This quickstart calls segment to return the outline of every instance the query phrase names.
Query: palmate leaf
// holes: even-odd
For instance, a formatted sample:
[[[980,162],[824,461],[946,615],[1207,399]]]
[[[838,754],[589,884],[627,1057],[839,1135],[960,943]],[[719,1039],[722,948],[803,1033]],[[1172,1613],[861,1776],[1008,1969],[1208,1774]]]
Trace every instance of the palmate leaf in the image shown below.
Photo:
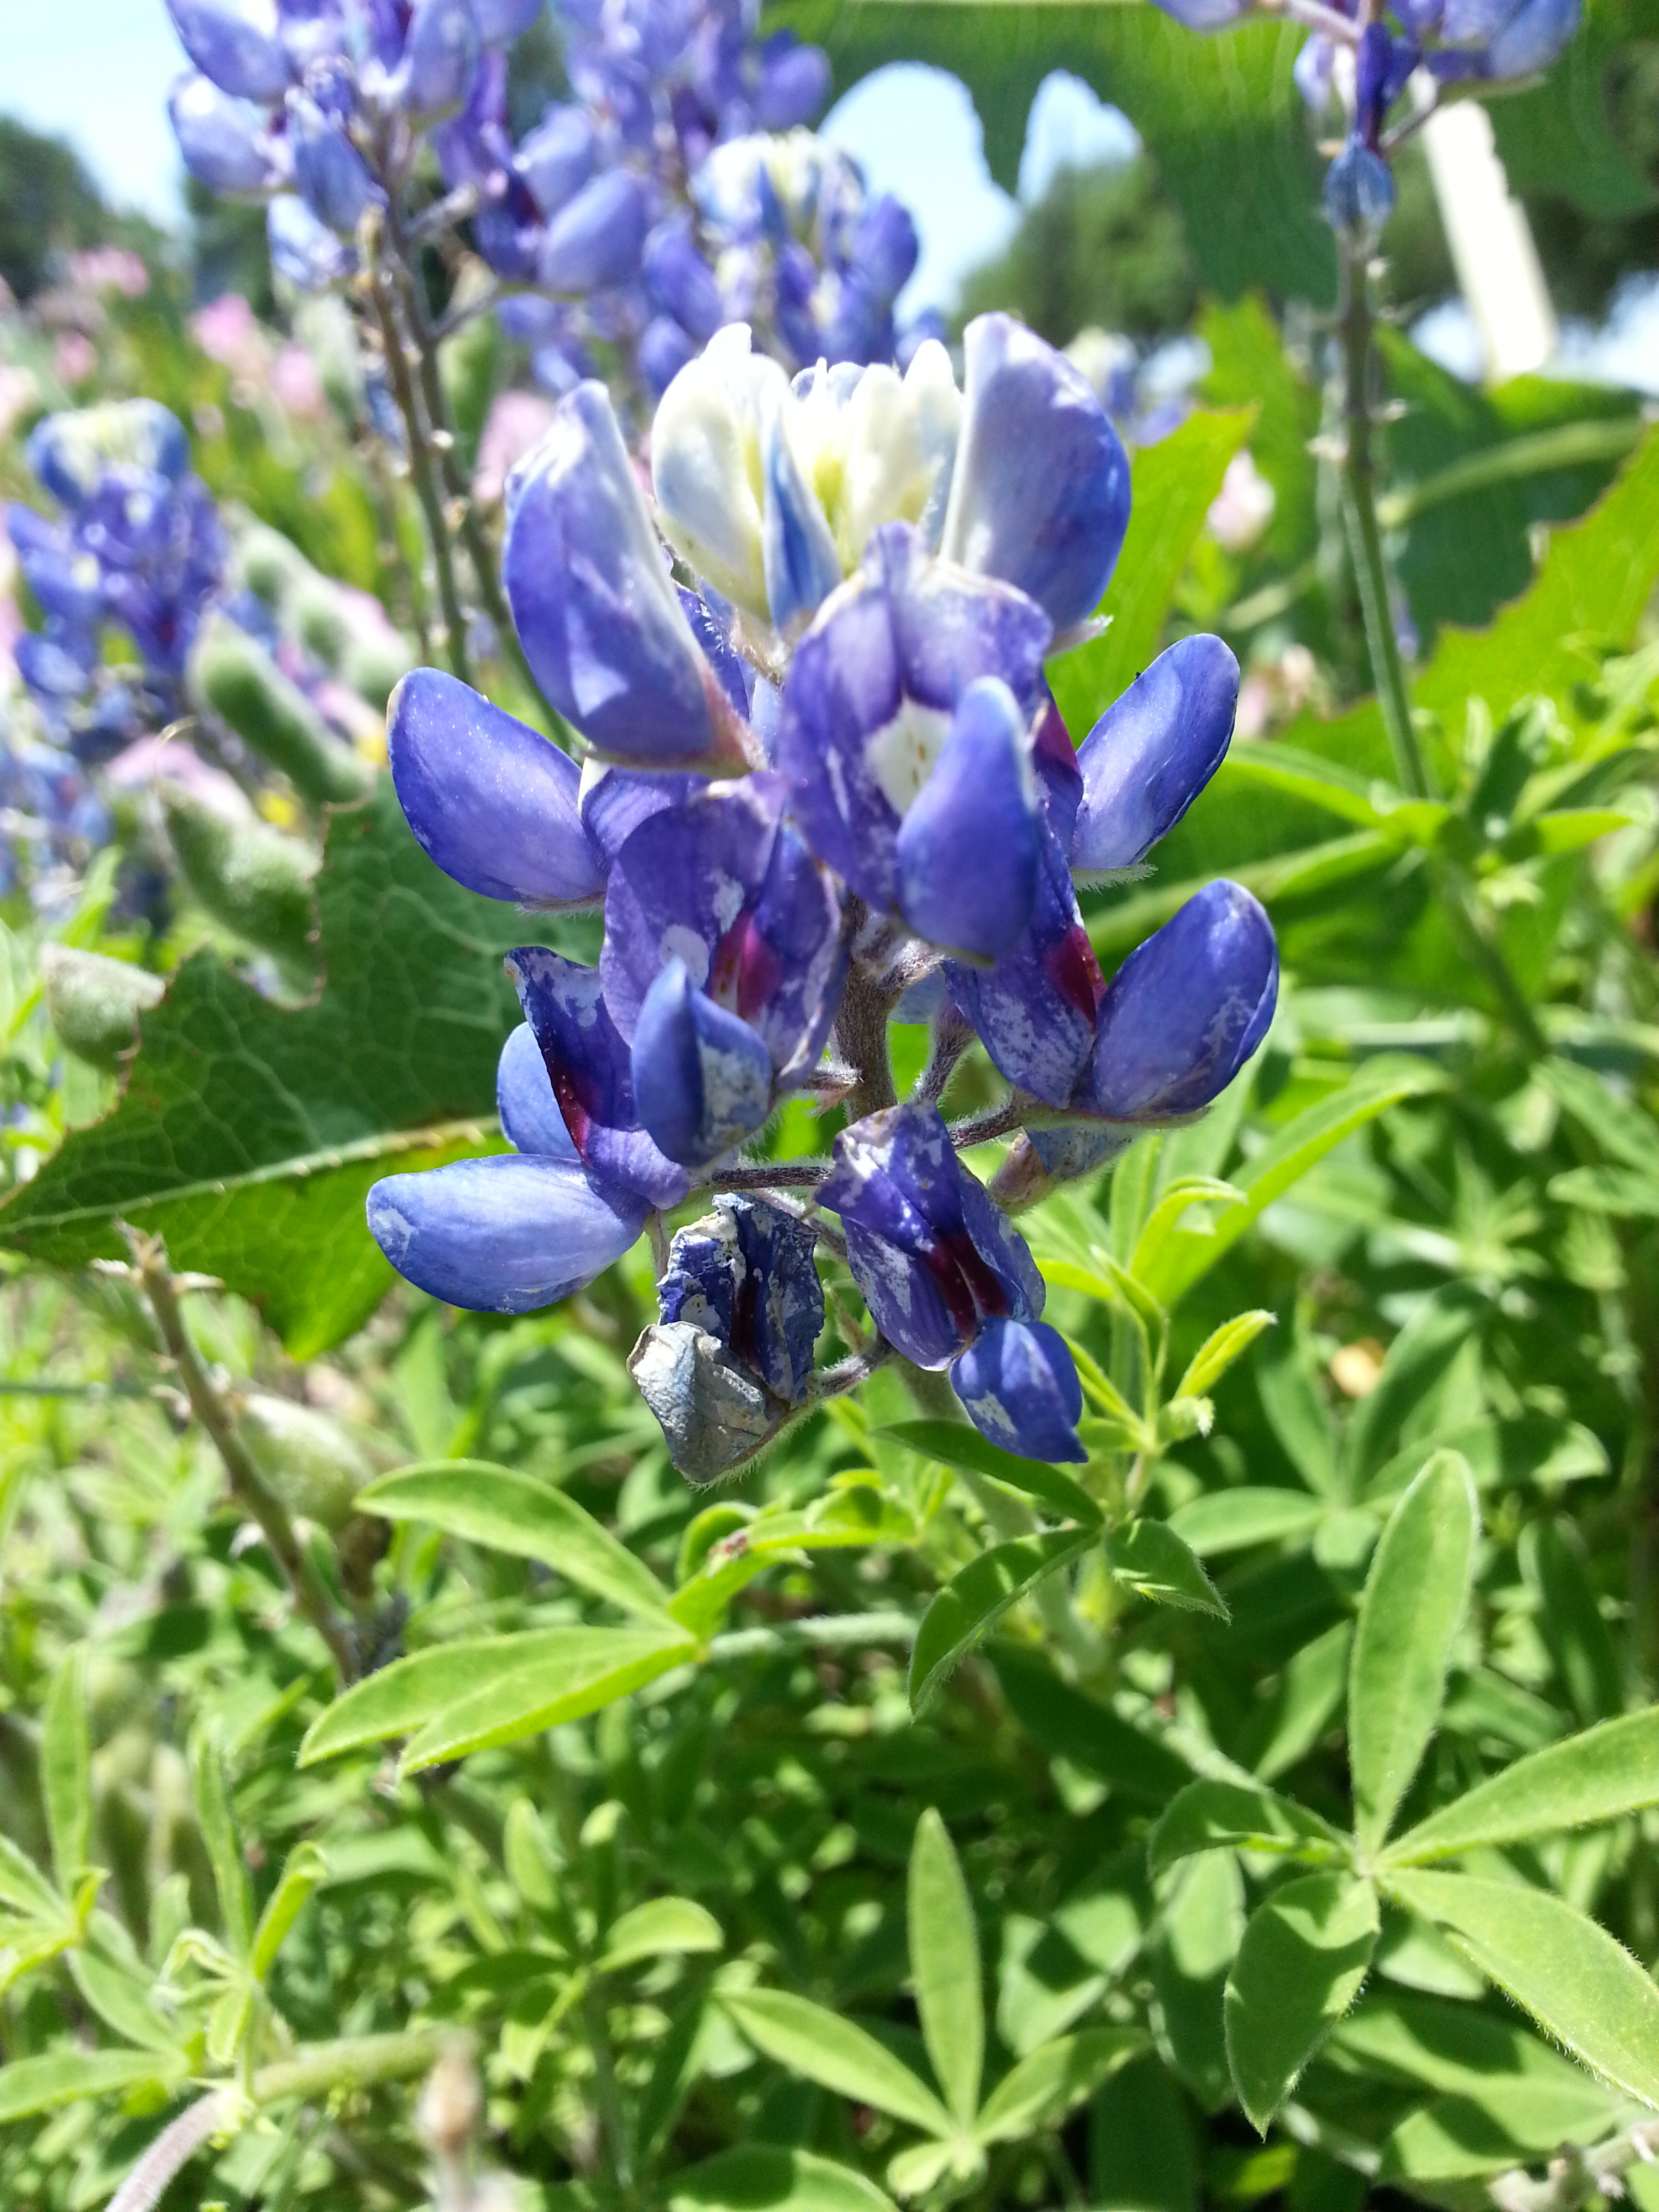
[[[1347,1863],[1352,1855],[1349,1841],[1315,1813],[1262,1787],[1215,1779],[1201,1779],[1188,1785],[1176,1796],[1155,1826],[1148,1844],[1148,1867],[1154,1875],[1182,1858],[1222,1847],[1285,1856],[1313,1865]]]
[[[406,827],[387,777],[368,800],[333,816],[318,889],[323,988],[313,1004],[286,1010],[264,999],[209,951],[186,961],[161,1005],[147,1015],[119,1103],[102,1120],[70,1134],[40,1173],[0,1210],[0,1243],[32,1259],[66,1267],[125,1255],[118,1220],[164,1234],[174,1267],[211,1273],[260,1304],[294,1354],[306,1358],[342,1340],[365,1320],[393,1279],[362,1218],[366,1190],[380,1176],[495,1147],[495,1072],[501,1045],[517,1017],[501,954],[538,930],[520,910],[464,892],[427,860]]]
[[[1111,2027],[1081,2031],[1042,2044],[1018,2062],[996,2086],[981,2110],[973,2132],[984,2146],[1020,2139],[1057,2125],[1073,2108],[1146,2048],[1146,2037],[1136,2028]]]
[[[1228,1607],[1194,1552],[1167,1523],[1146,1518],[1127,1521],[1109,1531],[1104,1540],[1104,1559],[1115,1582],[1154,1603],[1202,1613],[1224,1620],[1229,1618]]]

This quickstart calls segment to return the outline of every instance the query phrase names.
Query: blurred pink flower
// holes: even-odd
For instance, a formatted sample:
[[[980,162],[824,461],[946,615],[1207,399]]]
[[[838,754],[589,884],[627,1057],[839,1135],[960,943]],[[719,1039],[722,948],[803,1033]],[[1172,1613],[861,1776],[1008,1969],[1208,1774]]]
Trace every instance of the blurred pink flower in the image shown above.
[[[97,364],[96,349],[89,339],[77,330],[63,332],[58,340],[54,352],[54,371],[59,380],[66,386],[78,385],[92,374]]]
[[[0,362],[0,440],[7,436],[16,420],[35,403],[40,394],[37,382],[30,370]]]
[[[538,443],[554,419],[554,402],[540,394],[511,391],[496,398],[481,434],[474,480],[474,496],[486,503],[501,499],[507,476],[511,468]]]
[[[265,337],[246,297],[228,292],[198,310],[191,319],[191,328],[199,347],[210,358],[245,374],[263,368],[266,356]]]
[[[130,298],[142,297],[149,289],[149,276],[143,262],[137,253],[119,246],[106,246],[75,252],[68,258],[67,272],[71,283],[88,290],[115,289]]]
[[[281,347],[270,368],[269,382],[272,393],[288,414],[298,420],[315,420],[325,410],[325,398],[320,377],[312,357],[301,344],[291,342]]]
[[[1260,474],[1248,449],[1239,451],[1229,462],[1218,495],[1208,511],[1206,520],[1211,535],[1229,552],[1243,552],[1260,538],[1273,514],[1277,499],[1273,486]]]
[[[109,763],[106,773],[110,782],[119,789],[142,790],[158,780],[167,780],[184,787],[228,822],[240,825],[254,819],[253,811],[240,787],[228,774],[206,762],[184,740],[148,735],[128,746]]]

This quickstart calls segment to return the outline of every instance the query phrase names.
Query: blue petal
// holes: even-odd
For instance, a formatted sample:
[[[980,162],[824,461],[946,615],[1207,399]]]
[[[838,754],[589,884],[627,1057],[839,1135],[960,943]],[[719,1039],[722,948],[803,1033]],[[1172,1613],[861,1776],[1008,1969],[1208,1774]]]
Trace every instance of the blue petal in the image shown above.
[[[579,1157],[557,1104],[548,1071],[531,1025],[524,1021],[511,1032],[499,1058],[496,1083],[497,1111],[505,1135],[519,1153],[575,1161]]]
[[[799,1404],[811,1379],[815,1344],[824,1323],[824,1299],[814,1262],[815,1234],[810,1226],[766,1201],[738,1194],[717,1197],[715,1212],[678,1231],[670,1246],[669,1267],[658,1286],[661,1321],[691,1322],[719,1339],[777,1397]]]
[[[293,148],[295,183],[307,206],[322,224],[337,234],[350,235],[368,206],[380,195],[362,157],[338,125],[306,93],[295,93],[289,103],[289,138]]]
[[[1097,721],[1076,757],[1085,787],[1070,845],[1071,866],[1081,874],[1133,866],[1178,822],[1224,758],[1233,727],[1239,684],[1239,665],[1227,645],[1213,635],[1198,635],[1180,641],[1158,657]]]
[[[755,95],[756,120],[762,131],[783,132],[811,121],[822,107],[830,90],[831,71],[828,57],[821,48],[797,42],[794,33],[785,31],[774,33],[762,46],[760,82]]]
[[[257,193],[273,181],[274,169],[267,141],[245,106],[199,73],[179,78],[169,93],[168,112],[184,162],[191,174],[217,193]]]
[[[598,973],[539,946],[525,946],[508,954],[506,963],[541,1050],[566,1127],[583,1161],[603,1180],[663,1208],[678,1203],[690,1187],[685,1170],[666,1158],[641,1124],[635,1101],[629,1052],[605,1006]]]
[[[1037,791],[1029,757],[1024,716],[1005,684],[987,678],[964,690],[933,772],[902,818],[896,842],[900,911],[920,936],[973,958],[990,960],[1013,949],[1031,921],[1036,895],[1041,826]]]
[[[434,1170],[382,1179],[372,1187],[367,1200],[368,1225],[381,1249],[404,1278],[434,1297],[471,1310],[520,1313],[549,1305],[585,1286],[633,1246],[647,1209],[601,1187],[576,1165],[556,1160],[500,1156],[456,1162]]]
[[[593,904],[604,895],[605,866],[578,813],[580,770],[568,755],[460,682],[434,669],[421,668],[403,678],[388,706],[387,754],[398,797],[416,840],[432,860],[456,881],[484,896],[541,906]]]
[[[766,591],[773,623],[786,637],[794,635],[842,580],[842,571],[831,531],[817,494],[808,483],[792,448],[787,428],[787,411],[775,395],[762,421],[762,463],[764,483],[762,544]]]
[[[951,1384],[975,1427],[993,1443],[1011,1453],[1046,1462],[1086,1461],[1088,1455],[1076,1431],[1083,1411],[1083,1395],[1072,1353],[1056,1330],[1042,1322],[993,1322],[952,1366]]]
[[[481,39],[472,0],[417,0],[405,37],[405,59],[410,103],[416,111],[429,112],[455,106],[465,100],[481,56]]]
[[[1006,315],[977,317],[964,333],[965,404],[940,550],[973,571],[1010,581],[1042,604],[1059,633],[1094,613],[1121,550],[1130,508],[1129,469],[1122,446],[1087,380],[1073,364]]]
[[[573,104],[556,104],[547,108],[539,124],[519,143],[515,165],[544,217],[552,216],[573,198],[592,175],[597,156],[597,141],[592,122],[584,109]]]
[[[638,273],[647,221],[642,186],[630,170],[615,169],[602,173],[583,186],[550,220],[540,249],[538,274],[540,283],[549,292],[579,296],[626,283]]]
[[[717,755],[731,711],[693,640],[603,386],[589,380],[562,400],[548,434],[511,481],[503,576],[521,642],[546,698],[601,750],[635,767],[664,768],[706,761]]]
[[[298,194],[282,193],[270,199],[267,210],[267,243],[275,271],[301,289],[313,292],[350,274],[357,264],[355,251],[322,222]]]
[[[536,26],[545,12],[546,0],[473,0],[482,39],[490,46],[507,45]]]
[[[705,343],[726,319],[716,276],[696,244],[690,210],[679,210],[655,226],[645,241],[641,265],[646,285],[654,301],[699,343]]]
[[[1020,943],[989,970],[953,962],[945,963],[952,994],[973,1024],[994,1063],[1007,1080],[1054,1107],[1068,1105],[1086,1071],[1095,1045],[1103,977],[1081,917],[1069,872],[1056,837],[1044,832],[1033,921]]]
[[[1226,1086],[1264,1037],[1276,1003],[1279,965],[1273,932],[1264,909],[1247,890],[1225,879],[1207,885],[1126,961],[1109,985],[1100,1011],[1098,1038],[1086,1088],[1090,1110],[1112,1121],[1155,1120],[1201,1111]]]
[[[590,755],[581,768],[579,810],[583,826],[608,869],[635,828],[653,814],[680,803],[704,787],[704,780],[695,775],[668,773],[655,775],[617,767]]]
[[[1041,790],[1047,820],[1062,853],[1071,852],[1076,820],[1083,799],[1084,784],[1078,756],[1053,695],[1045,685],[1045,696],[1033,730],[1033,764]]]
[[[289,84],[290,71],[280,39],[259,24],[246,0],[167,0],[168,11],[191,61],[206,76],[231,95],[267,103],[280,100]]]
[[[683,961],[673,959],[662,970],[641,1007],[632,1046],[633,1086],[641,1122],[665,1155],[689,1168],[703,1167],[763,1127],[772,1104],[772,1063],[763,1042],[741,1018],[720,1006],[691,984]]]

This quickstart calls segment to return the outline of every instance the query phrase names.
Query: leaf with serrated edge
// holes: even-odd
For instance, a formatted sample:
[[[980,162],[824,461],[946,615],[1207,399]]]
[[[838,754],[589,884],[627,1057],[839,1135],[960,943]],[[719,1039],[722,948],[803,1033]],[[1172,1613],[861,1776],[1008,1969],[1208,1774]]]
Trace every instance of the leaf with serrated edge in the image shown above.
[[[1252,1914],[1226,1984],[1224,2021],[1228,2063],[1241,2105],[1257,2131],[1262,2134],[1319,2046],[1354,2000],[1370,1964],[1378,1930],[1376,1899],[1370,1886],[1344,1871],[1329,1870],[1301,1876],[1274,1890]]]
[[[1475,1493],[1466,1461],[1453,1452],[1433,1455],[1389,1516],[1374,1555],[1359,1607],[1349,1677],[1349,1753],[1358,1841],[1370,1852],[1382,1845],[1399,1804],[1415,1775],[1438,1719],[1451,1650],[1467,1606],[1480,1524]]]
[[[918,1632],[908,1675],[912,1711],[921,1711],[961,1658],[1012,1605],[1048,1575],[1078,1558],[1097,1540],[1095,1530],[1052,1532],[1043,1535],[1019,1538],[993,1547],[962,1570],[933,1598]]]
[[[1152,1602],[1202,1613],[1224,1620],[1230,1617],[1228,1607],[1193,1551],[1165,1522],[1146,1519],[1129,1521],[1107,1532],[1103,1553],[1114,1578]]]
[[[648,1568],[572,1498],[550,1486],[491,1462],[463,1460],[421,1462],[380,1477],[358,1495],[358,1506],[388,1519],[420,1521],[470,1542],[544,1563],[576,1586],[635,1615],[660,1620],[665,1614],[670,1595]]]
[[[1409,1865],[1613,1820],[1659,1803],[1659,1706],[1608,1721],[1525,1757],[1474,1787],[1401,1837],[1383,1853],[1383,1863]]]
[[[722,1991],[720,2000],[747,2040],[765,2055],[789,2070],[855,2102],[867,2105],[946,2140],[954,2134],[953,2122],[945,2107],[916,2075],[867,2032],[808,2000],[781,1990]]]
[[[963,2128],[971,2124],[978,2103],[984,2052],[984,2010],[977,1924],[958,1858],[938,1812],[928,1808],[918,1822],[908,1870],[908,1948],[913,1985],[928,2056],[952,2116]]]
[[[1659,2108],[1659,1989],[1631,1954],[1588,1917],[1559,1899],[1518,1883],[1480,1879],[1468,1875],[1398,1869],[1383,1877],[1385,1894],[1438,1926],[1479,1970],[1505,1990],[1554,2039],[1590,2070],[1652,2107]]]
[[[1186,1856],[1220,1847],[1285,1856],[1314,1865],[1350,1863],[1352,1855],[1349,1840],[1313,1812],[1261,1786],[1200,1778],[1179,1792],[1157,1824],[1148,1842],[1148,1869],[1155,1874]]]

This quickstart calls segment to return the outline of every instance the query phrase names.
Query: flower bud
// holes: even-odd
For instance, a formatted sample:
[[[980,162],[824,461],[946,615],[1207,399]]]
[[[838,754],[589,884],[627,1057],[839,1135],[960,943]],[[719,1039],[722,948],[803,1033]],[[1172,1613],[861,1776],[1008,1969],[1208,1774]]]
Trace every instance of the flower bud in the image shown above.
[[[578,296],[627,283],[637,273],[647,228],[647,213],[643,189],[629,170],[614,169],[601,173],[582,187],[550,220],[538,251],[538,282],[551,293]]]
[[[1329,166],[1322,191],[1326,217],[1349,252],[1364,255],[1372,252],[1395,204],[1394,179],[1384,159],[1352,137]]]
[[[47,1016],[58,1037],[72,1051],[94,1066],[112,1070],[137,1039],[139,1015],[159,1004],[167,991],[164,980],[128,962],[48,943],[40,953],[42,989]]]
[[[1083,1410],[1082,1389],[1070,1350],[1057,1331],[1042,1322],[989,1322],[976,1342],[960,1355],[951,1369],[952,1387],[975,1428],[994,1444],[1009,1452],[1045,1462],[1086,1461],[1088,1455],[1076,1431]]]
[[[459,106],[465,98],[478,63],[482,43],[473,0],[417,0],[405,37],[404,58],[410,103],[416,111],[429,113]]]
[[[239,1429],[252,1459],[291,1510],[329,1529],[337,1529],[350,1515],[356,1496],[370,1481],[372,1471],[359,1449],[334,1420],[310,1407],[272,1395],[255,1394],[240,1401]]]
[[[189,173],[214,191],[224,193],[258,193],[276,181],[278,173],[268,140],[243,105],[221,89],[208,76],[198,73],[180,76],[169,93],[168,111],[181,155]]]
[[[571,104],[555,104],[547,107],[539,124],[523,139],[517,150],[516,167],[544,217],[552,217],[591,178],[598,153],[593,125],[584,109]]]
[[[312,885],[319,857],[298,840],[261,824],[234,824],[175,782],[163,781],[158,790],[169,838],[181,871],[193,893],[210,915],[252,945],[289,965],[308,971],[313,962],[314,915]]]
[[[1240,681],[1237,660],[1220,638],[1200,634],[1180,641],[1158,657],[1101,717],[1076,756],[1084,787],[1069,846],[1070,866],[1081,875],[1108,872],[1133,866],[1177,823],[1219,766],[1231,737]]]
[[[167,9],[188,57],[203,75],[231,96],[266,103],[280,100],[289,82],[289,68],[270,0],[167,0]]]
[[[302,691],[285,676],[257,641],[230,621],[219,617],[203,626],[188,669],[190,687],[198,702],[219,715],[257,757],[282,772],[304,799],[316,805],[346,802],[362,796],[374,779],[370,766],[329,728]]]

